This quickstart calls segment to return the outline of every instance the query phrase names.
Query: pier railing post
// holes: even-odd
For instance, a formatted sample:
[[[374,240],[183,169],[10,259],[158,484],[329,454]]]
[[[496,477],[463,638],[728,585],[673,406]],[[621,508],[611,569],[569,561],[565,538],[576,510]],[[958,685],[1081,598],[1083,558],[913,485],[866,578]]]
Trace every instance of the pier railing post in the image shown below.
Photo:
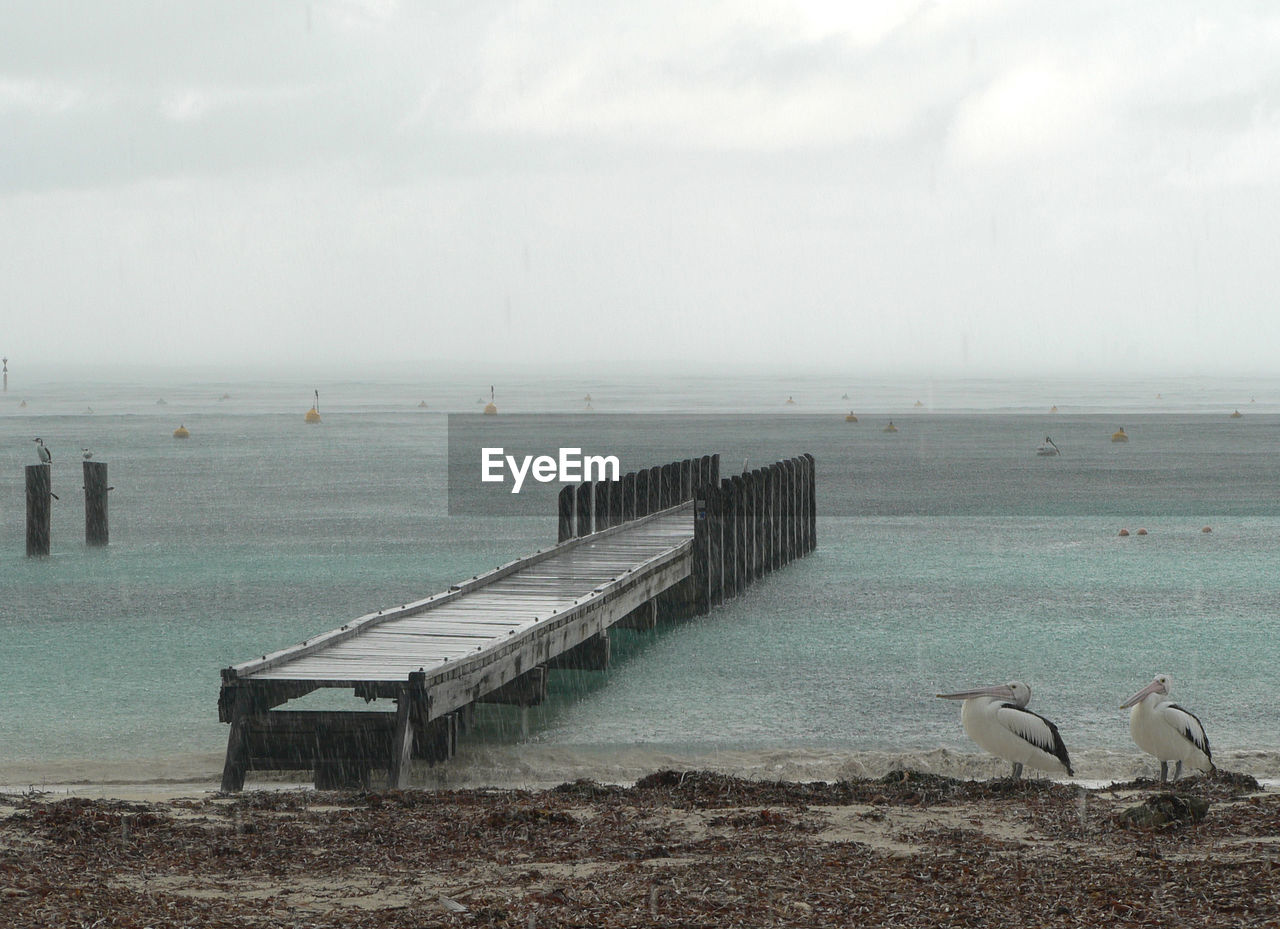
[[[51,466],[48,464],[26,465],[25,473],[26,515],[26,553],[28,557],[41,557],[50,555],[51,536],[50,532],[52,491],[51,486]]]
[[[634,480],[634,517],[638,519],[650,514],[649,501],[649,492],[650,470],[644,469],[636,472]]]
[[[622,521],[631,521],[637,518],[636,502],[637,498],[636,484],[637,476],[635,472],[627,472],[622,479]]]
[[[624,501],[625,485],[620,476],[619,480],[611,481],[609,493],[609,526],[621,525],[624,520]]]
[[[107,466],[106,462],[84,461],[83,468],[85,503],[85,534],[86,544],[92,546],[100,546],[109,544]]]
[[[721,494],[723,529],[723,549],[724,595],[727,600],[738,594],[738,521],[739,515],[737,510],[733,482],[731,478],[721,478]]]
[[[583,482],[576,487],[576,533],[578,537],[589,535],[592,531],[592,517],[591,513],[592,499],[592,482]]]
[[[725,599],[724,584],[724,529],[723,496],[719,483],[707,483],[706,490],[708,509],[708,535],[709,539],[708,572],[710,605],[715,606],[722,605]]]
[[[719,487],[721,482],[720,471],[720,455],[717,453],[710,456],[710,468],[707,479],[712,484]]]
[[[648,494],[649,498],[647,513],[652,514],[658,512],[661,508],[662,471],[660,466],[655,465],[649,469]]]
[[[595,529],[599,531],[610,527],[610,503],[609,498],[612,482],[605,478],[595,482],[594,497]]]
[[[567,485],[560,490],[558,497],[558,542],[564,542],[574,537],[574,524],[573,526],[575,503],[575,486]]]
[[[749,556],[749,527],[750,513],[744,477],[736,473],[731,479],[733,487],[735,516],[735,579],[735,589],[740,594],[744,592],[750,580],[748,573]]]
[[[780,558],[782,564],[789,564],[796,556],[796,476],[795,463],[789,457],[782,464],[782,550]]]
[[[710,608],[710,581],[709,570],[711,538],[711,522],[709,507],[710,487],[701,484],[694,492],[694,533],[692,557],[692,572],[694,588],[694,615],[706,615]]]
[[[750,472],[754,509],[753,534],[753,552],[752,575],[754,579],[760,578],[764,573],[764,530],[765,508],[763,472],[759,469],[755,469]]]
[[[808,464],[808,486],[809,500],[808,505],[809,527],[809,550],[813,551],[817,547],[816,524],[816,461],[813,455],[805,452],[804,458]]]
[[[694,463],[692,459],[685,458],[680,464],[680,481],[681,485],[680,492],[680,502],[686,502],[692,499],[694,483],[693,467]]]

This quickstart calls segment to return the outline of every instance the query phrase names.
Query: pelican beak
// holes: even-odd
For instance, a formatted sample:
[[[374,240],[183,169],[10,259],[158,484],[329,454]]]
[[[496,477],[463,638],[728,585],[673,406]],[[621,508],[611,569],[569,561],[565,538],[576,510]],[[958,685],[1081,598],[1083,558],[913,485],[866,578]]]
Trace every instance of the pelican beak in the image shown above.
[[[960,700],[986,696],[1007,699],[1013,699],[1013,690],[1007,685],[997,685],[988,687],[947,694],[936,694],[937,698]]]
[[[1120,705],[1120,709],[1130,708],[1140,702],[1148,696],[1154,693],[1160,693],[1164,692],[1164,688],[1159,681],[1153,681]]]

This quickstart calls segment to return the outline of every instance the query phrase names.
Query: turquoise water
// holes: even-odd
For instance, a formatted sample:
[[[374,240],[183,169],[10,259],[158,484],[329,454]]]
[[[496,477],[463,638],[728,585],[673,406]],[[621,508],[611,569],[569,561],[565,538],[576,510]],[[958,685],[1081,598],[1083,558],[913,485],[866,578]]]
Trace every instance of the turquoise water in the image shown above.
[[[650,635],[620,633],[608,675],[559,675],[550,703],[527,714],[494,708],[461,760],[520,778],[609,772],[611,760],[625,755],[641,766],[670,756],[710,757],[752,771],[761,759],[814,757],[813,772],[831,775],[872,756],[903,764],[972,755],[953,704],[932,698],[936,692],[1018,678],[1033,684],[1033,708],[1054,719],[1086,776],[1125,774],[1142,764],[1117,705],[1158,671],[1172,674],[1176,697],[1204,719],[1217,755],[1272,778],[1280,771],[1280,725],[1268,695],[1277,656],[1280,516],[1280,385],[1169,381],[1163,384],[846,383],[839,379],[548,379],[530,375],[498,390],[503,414],[580,412],[586,392],[599,413],[728,413],[696,429],[694,451],[721,451],[725,472],[748,454],[754,464],[807,449],[819,461],[819,549],[707,617]],[[14,783],[72,771],[91,780],[116,761],[141,780],[184,758],[186,773],[215,775],[227,734],[215,712],[220,668],[296,642],[369,611],[427,595],[553,540],[554,518],[448,516],[446,411],[475,412],[488,387],[383,378],[322,388],[323,425],[302,424],[312,386],[255,381],[195,383],[55,382],[10,391],[0,404],[0,775]],[[55,451],[53,556],[25,559],[22,466],[33,462],[35,434]],[[111,547],[85,548],[79,458],[84,445],[111,469]],[[1033,449],[1049,433],[1064,452],[1059,459],[1037,459]],[[1133,437],[1126,446],[1108,441],[1120,424]],[[676,448],[687,441],[678,417],[671,421]],[[603,433],[625,446],[623,430],[611,423]],[[181,421],[193,432],[185,442],[170,436]]]

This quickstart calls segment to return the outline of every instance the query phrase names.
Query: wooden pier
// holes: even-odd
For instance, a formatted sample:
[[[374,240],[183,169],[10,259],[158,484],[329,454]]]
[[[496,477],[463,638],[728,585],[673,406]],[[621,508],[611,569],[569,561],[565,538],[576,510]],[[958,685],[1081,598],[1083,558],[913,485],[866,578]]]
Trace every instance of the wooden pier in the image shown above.
[[[249,771],[311,770],[318,788],[369,786],[373,770],[384,771],[389,787],[406,787],[411,761],[443,762],[452,755],[477,703],[539,704],[545,696],[549,671],[560,669],[606,670],[609,661],[611,628],[651,628],[659,622],[703,614],[744,590],[750,582],[815,548],[814,459],[807,455],[722,479],[717,455],[691,459],[627,474],[617,481],[566,486],[559,497],[558,543],[422,600],[367,615],[303,643],[223,670],[218,715],[230,728],[221,789],[240,791]],[[394,701],[394,710],[283,710],[278,707],[321,688],[349,689],[367,701]]]

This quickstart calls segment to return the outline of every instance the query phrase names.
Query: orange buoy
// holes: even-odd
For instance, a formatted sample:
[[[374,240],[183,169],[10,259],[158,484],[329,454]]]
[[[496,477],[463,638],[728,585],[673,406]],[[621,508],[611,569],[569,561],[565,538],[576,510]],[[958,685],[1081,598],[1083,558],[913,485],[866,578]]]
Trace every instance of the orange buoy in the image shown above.
[[[1128,537],[1130,534],[1128,529],[1122,528],[1118,534],[1121,537]]]

